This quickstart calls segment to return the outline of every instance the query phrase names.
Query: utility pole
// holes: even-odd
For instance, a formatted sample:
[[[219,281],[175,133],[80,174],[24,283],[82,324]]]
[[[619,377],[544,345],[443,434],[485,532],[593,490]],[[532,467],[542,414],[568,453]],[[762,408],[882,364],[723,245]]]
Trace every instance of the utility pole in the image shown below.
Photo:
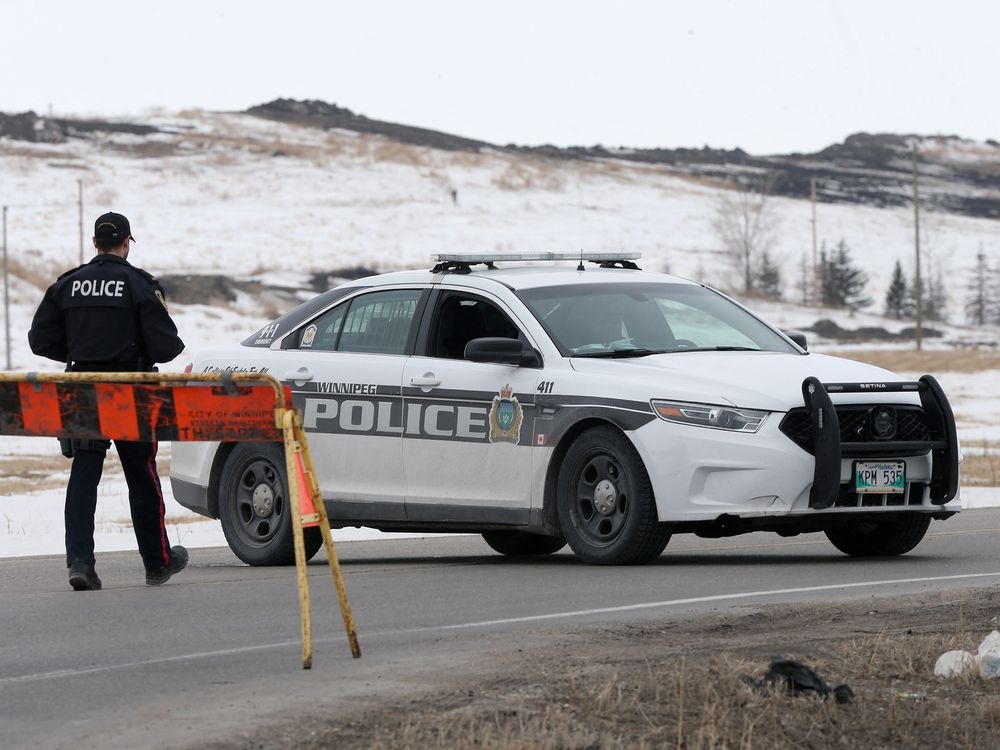
[[[917,148],[915,143],[911,145],[913,180],[915,239],[915,274],[914,283],[916,326],[916,348],[919,352],[922,348],[922,290],[919,215],[919,201],[917,159]]]
[[[4,314],[5,326],[6,356],[6,370],[12,370],[11,340],[8,271],[7,230],[7,216],[8,206],[4,205],[2,209],[3,239],[3,268],[4,290]]]
[[[79,263],[81,266],[84,262],[84,232],[83,209],[83,183],[82,179],[78,179],[78,204],[79,226]]]
[[[819,292],[819,270],[817,254],[817,232],[816,209],[816,180],[813,176],[810,180],[810,190],[812,214],[811,225],[812,223],[812,278],[813,306],[819,307],[821,302]]]

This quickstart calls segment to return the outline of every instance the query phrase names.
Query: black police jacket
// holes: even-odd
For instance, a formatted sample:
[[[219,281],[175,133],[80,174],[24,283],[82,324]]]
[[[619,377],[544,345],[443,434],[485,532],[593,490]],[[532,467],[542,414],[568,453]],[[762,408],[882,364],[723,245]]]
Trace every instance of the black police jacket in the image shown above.
[[[117,255],[100,253],[89,262],[60,276],[48,289],[34,316],[27,340],[34,354],[69,364],[76,371],[141,371],[151,369],[154,363],[170,361],[183,351],[184,345],[168,312],[162,289],[154,277]]]

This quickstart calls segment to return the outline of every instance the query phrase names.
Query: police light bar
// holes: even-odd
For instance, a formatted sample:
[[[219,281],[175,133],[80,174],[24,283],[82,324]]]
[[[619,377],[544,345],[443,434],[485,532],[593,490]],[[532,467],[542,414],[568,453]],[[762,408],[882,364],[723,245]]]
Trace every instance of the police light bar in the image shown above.
[[[478,263],[489,263],[499,261],[592,261],[596,262],[634,260],[641,258],[641,253],[637,252],[607,252],[599,253],[579,251],[551,251],[547,252],[503,253],[441,253],[432,255],[432,260],[437,262]]]

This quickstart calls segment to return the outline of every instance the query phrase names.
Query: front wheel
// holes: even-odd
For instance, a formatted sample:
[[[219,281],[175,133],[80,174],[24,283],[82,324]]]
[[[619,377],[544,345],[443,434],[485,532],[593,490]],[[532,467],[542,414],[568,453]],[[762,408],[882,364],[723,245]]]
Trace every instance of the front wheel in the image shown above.
[[[631,442],[618,430],[609,425],[589,429],[578,437],[568,450],[559,473],[557,495],[557,512],[563,535],[577,556],[588,563],[603,565],[642,564],[658,558],[670,539],[669,526],[659,522],[651,483],[641,459]]]
[[[923,538],[930,525],[931,516],[921,514],[913,514],[896,520],[882,521],[852,521],[825,531],[826,536],[837,549],[850,556],[864,557],[895,556],[905,554],[914,548]]]
[[[219,493],[219,515],[225,537],[230,547],[240,560],[252,566],[290,565],[295,561],[291,502],[285,473],[285,454],[281,445],[241,443],[235,447],[227,458],[221,474]],[[303,537],[306,560],[310,559],[323,544],[322,535],[318,528],[303,529]]]

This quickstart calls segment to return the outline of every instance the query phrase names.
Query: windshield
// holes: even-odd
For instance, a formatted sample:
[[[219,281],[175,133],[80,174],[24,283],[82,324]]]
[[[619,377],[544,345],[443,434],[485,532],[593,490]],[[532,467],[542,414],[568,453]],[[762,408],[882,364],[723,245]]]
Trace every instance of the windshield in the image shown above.
[[[565,356],[625,357],[698,350],[743,350],[793,352],[799,351],[770,327],[722,295],[698,285],[652,282],[643,284],[572,285],[521,290],[518,295],[540,321]]]

